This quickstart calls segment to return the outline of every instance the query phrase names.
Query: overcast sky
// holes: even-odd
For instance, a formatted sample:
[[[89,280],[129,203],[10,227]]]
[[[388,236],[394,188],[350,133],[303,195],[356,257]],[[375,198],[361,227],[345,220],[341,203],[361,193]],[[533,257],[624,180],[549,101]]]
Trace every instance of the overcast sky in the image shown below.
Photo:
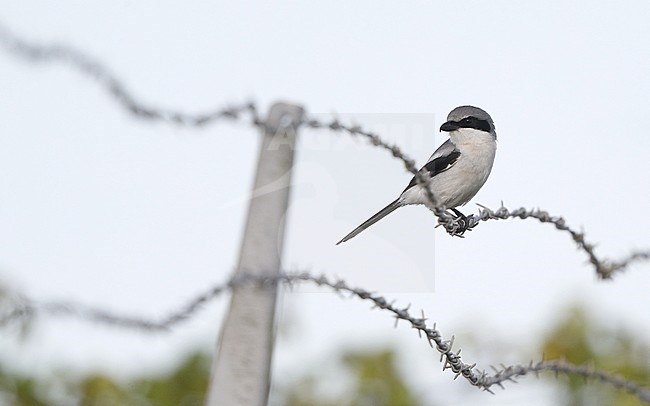
[[[374,129],[422,164],[446,137],[436,131],[452,108],[466,103],[482,107],[492,115],[498,131],[498,156],[490,179],[464,211],[477,212],[476,205],[543,208],[585,231],[600,255],[616,257],[650,246],[649,188],[650,38],[649,2],[392,2],[371,0],[351,2],[185,2],[155,1],[71,2],[25,1],[3,3],[0,22],[16,34],[37,43],[66,43],[103,61],[143,103],[190,112],[204,112],[227,104],[255,100],[264,113],[275,100],[289,100],[326,119],[336,112],[342,119]],[[2,51],[0,62],[0,283],[38,299],[69,299],[129,314],[160,317],[215,283],[226,280],[236,263],[258,146],[258,133],[246,123],[223,123],[196,130],[140,121],[126,113],[103,88],[64,64],[29,64]],[[531,219],[482,223],[464,239],[452,238],[434,227],[437,219],[423,207],[402,208],[343,246],[333,243],[397,196],[411,177],[388,153],[335,133],[305,129],[300,133],[284,261],[287,269],[308,269],[337,277],[423,310],[446,336],[455,335],[466,361],[487,369],[490,364],[525,363],[542,355],[528,352],[569,303],[585,303],[595,318],[650,338],[650,264],[638,264],[607,282],[600,281],[569,237]],[[393,319],[357,300],[347,300],[309,286],[283,294],[274,368],[277,384],[324,366],[343,348],[400,347],[401,368],[425,400],[454,405],[554,404],[553,392],[531,376],[492,397],[441,371],[437,353],[405,325],[393,330]],[[227,300],[221,299],[169,334],[152,335],[69,320],[39,318],[26,341],[7,333],[0,334],[0,358],[17,369],[47,371],[44,367],[133,374],[169,365],[192,348],[213,348]],[[499,341],[511,348],[492,348]]]

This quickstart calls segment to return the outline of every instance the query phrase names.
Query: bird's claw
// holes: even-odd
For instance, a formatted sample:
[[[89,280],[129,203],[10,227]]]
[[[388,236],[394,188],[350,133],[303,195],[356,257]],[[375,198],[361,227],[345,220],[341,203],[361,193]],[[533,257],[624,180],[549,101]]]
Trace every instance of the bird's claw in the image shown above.
[[[469,224],[466,217],[462,217],[457,219],[458,223],[460,227],[458,231],[457,232],[458,235],[461,236],[469,229]]]
[[[463,238],[464,233],[469,230],[471,231],[472,227],[470,227],[470,223],[469,218],[459,211],[455,209],[451,210],[456,214],[455,223],[458,226],[453,228],[450,233],[453,236],[457,236]]]

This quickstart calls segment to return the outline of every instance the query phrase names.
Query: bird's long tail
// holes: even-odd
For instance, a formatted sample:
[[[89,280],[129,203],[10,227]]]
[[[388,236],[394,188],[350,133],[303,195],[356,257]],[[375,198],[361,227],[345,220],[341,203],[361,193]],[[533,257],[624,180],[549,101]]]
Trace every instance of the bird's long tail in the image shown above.
[[[391,203],[367,220],[348,234],[342,239],[336,245],[340,244],[351,239],[380,220],[384,217],[392,212],[401,206],[399,198]]]

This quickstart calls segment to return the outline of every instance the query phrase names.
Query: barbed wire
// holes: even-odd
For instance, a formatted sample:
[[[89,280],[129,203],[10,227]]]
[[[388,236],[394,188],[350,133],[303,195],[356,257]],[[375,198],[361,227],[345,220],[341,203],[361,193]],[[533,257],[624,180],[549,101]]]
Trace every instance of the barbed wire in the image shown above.
[[[502,205],[495,211],[480,204],[479,215],[470,214],[465,218],[466,224],[461,224],[458,218],[448,213],[444,207],[438,206],[431,191],[427,186],[430,180],[426,171],[418,171],[415,165],[415,161],[406,155],[398,146],[385,142],[379,135],[358,126],[351,126],[340,123],[338,119],[334,118],[329,122],[320,121],[314,118],[309,118],[304,121],[305,125],[311,128],[327,128],[334,131],[344,131],[353,136],[362,136],[368,139],[372,145],[389,151],[393,157],[402,161],[405,168],[415,176],[418,184],[424,187],[429,199],[435,205],[434,212],[438,219],[438,224],[444,227],[447,233],[453,236],[463,236],[464,232],[475,228],[482,221],[516,218],[523,219],[534,218],[543,223],[553,223],[557,229],[569,233],[580,249],[586,253],[599,278],[604,279],[610,279],[615,272],[624,270],[634,262],[650,260],[650,251],[641,251],[633,253],[621,260],[617,261],[605,258],[599,258],[595,253],[595,244],[590,243],[586,240],[584,232],[570,228],[563,217],[550,215],[546,210],[520,208],[512,211]]]
[[[264,123],[260,118],[255,103],[250,102],[237,106],[224,107],[208,113],[200,114],[191,114],[148,106],[136,100],[116,76],[94,58],[69,46],[61,45],[43,45],[30,43],[12,34],[7,28],[0,24],[0,43],[11,53],[30,62],[38,62],[57,61],[67,63],[103,86],[121,106],[138,118],[152,120],[159,120],[178,125],[200,127],[224,118],[239,119],[243,113],[249,113],[253,125],[263,127]],[[400,150],[397,146],[386,143],[377,135],[358,126],[348,126],[334,119],[327,123],[322,122],[314,118],[306,118],[299,124],[314,128],[328,128],[335,131],[343,130],[352,135],[360,135],[365,137],[374,145],[389,150],[395,158],[401,159],[407,170],[415,175],[418,185],[424,186],[425,193],[435,207],[434,212],[450,235],[462,235],[464,229],[459,220],[452,216],[436,203],[435,197],[428,186],[429,178],[427,171],[418,171],[413,160]]]
[[[503,366],[490,374],[476,369],[476,364],[468,364],[461,360],[460,350],[453,352],[453,338],[445,340],[435,326],[429,326],[423,312],[420,318],[411,315],[408,308],[398,308],[382,296],[363,289],[350,287],[342,280],[330,280],[324,276],[315,277],[303,272],[272,277],[247,274],[237,276],[200,294],[179,309],[158,320],[120,315],[101,309],[65,301],[37,302],[24,298],[15,300],[11,309],[0,315],[0,328],[18,320],[28,320],[38,315],[67,316],[114,326],[154,332],[166,331],[194,315],[203,305],[225,293],[246,283],[268,284],[300,282],[312,282],[319,286],[326,286],[337,292],[345,292],[363,300],[372,302],[375,307],[392,313],[396,321],[405,320],[440,353],[444,370],[449,369],[455,373],[455,378],[462,375],[470,384],[491,392],[490,388],[524,375],[546,371],[569,375],[581,376],[603,382],[633,395],[645,402],[650,402],[650,390],[623,378],[585,366],[574,365],[561,361],[545,361],[523,365]],[[31,62],[59,61],[68,64],[98,83],[128,112],[138,118],[191,127],[202,127],[225,119],[238,120],[248,117],[250,126],[262,127],[266,124],[260,119],[255,103],[251,102],[216,109],[207,113],[193,114],[150,106],[138,101],[112,72],[95,59],[71,47],[55,44],[46,46],[30,43],[15,36],[0,24],[0,44],[13,54]],[[305,127],[346,133],[351,136],[361,136],[375,146],[387,150],[394,158],[398,159],[424,189],[433,206],[432,210],[448,234],[462,237],[465,230],[471,230],[483,221],[515,218],[522,219],[533,218],[543,223],[551,223],[559,230],[569,233],[580,249],[586,253],[600,279],[610,279],[615,272],[624,270],[634,262],[650,260],[650,251],[637,251],[618,261],[598,257],[594,251],[595,245],[587,241],[584,233],[569,227],[563,217],[551,215],[542,209],[522,209],[510,210],[502,205],[495,211],[481,205],[478,214],[468,216],[465,224],[436,203],[435,197],[427,186],[430,179],[426,171],[419,171],[414,161],[396,145],[384,141],[380,136],[357,125],[345,124],[335,117],[327,121],[308,116],[299,124]]]
[[[217,285],[193,299],[179,309],[158,320],[139,317],[119,315],[100,309],[66,301],[56,301],[40,303],[24,298],[0,318],[0,327],[4,327],[13,321],[29,319],[42,314],[73,317],[92,322],[119,327],[154,332],[163,332],[195,315],[208,302],[231,290],[250,284],[254,284],[259,287],[270,286],[280,283],[310,282],[320,287],[328,287],[338,293],[346,293],[352,296],[372,303],[373,307],[391,313],[396,325],[399,320],[405,321],[413,328],[417,330],[420,337],[425,337],[430,345],[440,353],[443,370],[449,369],[455,374],[454,379],[462,375],[471,385],[495,393],[490,389],[496,385],[504,389],[504,383],[525,375],[547,371],[568,375],[573,375],[596,380],[633,395],[645,402],[650,402],[650,388],[645,388],[634,382],[618,376],[586,366],[575,365],[562,361],[543,361],[526,365],[514,365],[495,368],[492,374],[476,369],[477,363],[469,364],[461,359],[461,349],[454,350],[454,336],[445,340],[435,324],[427,324],[428,319],[422,310],[419,318],[410,313],[410,306],[399,307],[383,296],[367,290],[350,286],[342,279],[331,279],[324,275],[314,276],[305,271],[272,276],[248,273],[239,273],[224,283]]]
[[[532,361],[527,365],[502,366],[501,369],[494,368],[495,374],[491,377],[486,379],[485,384],[495,384],[503,388],[502,382],[509,380],[515,382],[517,377],[533,373],[537,376],[539,373],[544,371],[571,376],[577,376],[611,385],[617,389],[628,393],[645,403],[650,403],[650,388],[645,388],[634,382],[616,375],[594,369],[591,365],[577,365],[571,364],[565,361],[545,361],[534,363]]]
[[[333,131],[344,131],[351,136],[361,136],[366,138],[373,146],[385,149],[390,152],[393,157],[401,161],[407,171],[411,172],[414,176],[417,184],[422,187],[428,200],[432,205],[432,210],[438,219],[438,224],[444,227],[447,233],[453,236],[462,236],[468,228],[464,223],[464,220],[458,218],[448,213],[445,207],[439,205],[433,193],[429,187],[430,177],[429,172],[425,170],[418,170],[414,160],[407,155],[396,145],[388,143],[375,133],[364,129],[356,125],[352,126],[343,124],[336,117],[328,122],[324,122],[312,117],[303,121],[303,124],[311,128],[327,128]]]
[[[250,115],[250,120],[253,125],[260,125],[261,121],[254,103],[250,102],[218,108],[206,113],[192,114],[149,106],[139,101],[128,91],[126,86],[107,68],[96,59],[67,45],[43,45],[30,43],[14,35],[4,26],[0,23],[0,44],[8,51],[14,55],[30,62],[49,62],[56,61],[68,64],[104,87],[117,102],[130,113],[138,118],[156,121],[162,121],[177,125],[192,127],[201,127],[225,119],[236,120],[246,113]]]
[[[557,230],[567,232],[577,244],[579,249],[583,250],[589,257],[589,261],[593,266],[599,278],[604,279],[610,279],[615,272],[624,270],[634,262],[650,260],[650,251],[640,251],[631,253],[626,257],[617,261],[605,258],[600,258],[594,253],[595,245],[586,241],[584,232],[578,231],[569,227],[563,217],[550,215],[548,212],[540,209],[532,209],[520,208],[512,211],[504,207],[502,202],[501,207],[495,211],[481,205],[478,216],[472,215],[468,216],[469,229],[475,227],[480,221],[496,220],[514,218],[523,219],[532,218],[536,219],[542,223],[550,223],[554,225]]]
[[[350,135],[363,137],[374,146],[387,150],[395,158],[402,162],[406,170],[413,174],[432,204],[439,225],[443,227],[449,235],[462,237],[467,230],[472,230],[482,221],[513,218],[525,219],[534,218],[544,223],[553,223],[558,230],[568,232],[581,250],[586,253],[599,278],[610,279],[614,273],[624,270],[634,262],[650,260],[650,250],[635,252],[618,261],[599,257],[594,253],[595,245],[587,241],[584,233],[568,227],[563,217],[551,215],[545,210],[520,208],[512,211],[503,206],[494,211],[482,205],[478,215],[470,215],[464,220],[450,214],[445,207],[438,206],[436,199],[428,185],[430,178],[427,171],[419,171],[414,160],[405,153],[396,145],[386,142],[377,134],[356,125],[347,125],[335,117],[328,121],[306,116],[299,125],[315,129],[327,129],[337,132],[344,132]],[[30,43],[14,35],[0,23],[0,42],[10,53],[32,62],[59,61],[68,63],[103,86],[127,111],[139,118],[162,121],[178,125],[199,127],[224,119],[239,120],[248,112],[251,124],[257,127],[264,126],[255,103],[250,102],[236,106],[224,107],[205,114],[190,114],[147,106],[136,100],[122,83],[108,69],[91,57],[69,46],[55,45],[48,46]]]

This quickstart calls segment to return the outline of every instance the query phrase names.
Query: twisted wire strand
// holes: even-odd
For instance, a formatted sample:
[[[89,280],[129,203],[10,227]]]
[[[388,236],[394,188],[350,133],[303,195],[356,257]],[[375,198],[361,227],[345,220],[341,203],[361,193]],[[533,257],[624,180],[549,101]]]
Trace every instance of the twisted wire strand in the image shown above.
[[[253,125],[262,126],[263,122],[260,118],[255,103],[249,102],[241,105],[220,108],[208,113],[198,114],[190,114],[148,106],[136,100],[127,89],[110,70],[93,58],[71,47],[62,45],[43,45],[30,43],[14,35],[0,24],[0,43],[10,52],[30,62],[40,62],[57,61],[67,63],[106,88],[119,104],[136,117],[144,119],[164,121],[173,124],[192,127],[200,127],[221,119],[239,119],[243,113],[249,113]],[[328,128],[334,131],[342,130],[351,135],[365,136],[373,145],[389,150],[394,157],[402,161],[409,172],[413,173],[418,184],[424,187],[425,193],[434,207],[434,212],[442,226],[453,236],[460,236],[464,230],[458,220],[437,204],[435,197],[428,186],[429,178],[427,171],[418,171],[413,160],[401,151],[397,146],[388,144],[377,135],[358,126],[349,126],[341,123],[336,119],[326,123],[313,118],[306,118],[302,124],[312,128]]]
[[[472,215],[468,216],[468,223],[469,229],[476,227],[481,221],[511,219],[515,218],[520,219],[534,218],[542,223],[549,223],[554,225],[557,230],[568,233],[579,248],[586,253],[590,263],[594,268],[597,274],[600,279],[611,279],[613,274],[624,270],[633,263],[650,260],[650,251],[640,251],[634,252],[619,260],[598,257],[595,252],[595,244],[591,243],[586,240],[585,233],[572,228],[568,226],[565,219],[561,216],[553,216],[544,210],[538,209],[527,209],[523,207],[513,210],[507,208],[502,205],[498,210],[492,210],[480,204],[479,215]]]
[[[482,221],[512,218],[524,219],[531,217],[543,222],[553,223],[558,230],[568,232],[581,249],[586,253],[598,276],[602,279],[610,279],[614,273],[624,270],[633,263],[650,260],[650,251],[641,251],[635,252],[618,261],[599,257],[594,253],[595,245],[586,241],[584,233],[568,227],[562,217],[549,215],[546,211],[535,209],[530,210],[521,208],[511,211],[503,206],[495,211],[483,206],[477,215],[469,215],[465,225],[459,219],[447,212],[446,208],[438,205],[435,197],[428,186],[430,179],[427,172],[418,170],[414,161],[396,145],[386,142],[377,134],[356,125],[347,125],[334,118],[328,121],[320,120],[314,117],[307,117],[299,124],[311,128],[327,129],[337,132],[343,131],[351,136],[362,136],[375,146],[387,150],[395,158],[402,162],[406,170],[413,174],[433,206],[433,212],[437,216],[439,225],[443,226],[449,235],[462,237],[466,230],[472,230]],[[220,108],[208,113],[192,114],[151,107],[138,102],[110,70],[91,57],[71,47],[60,45],[42,45],[30,43],[14,35],[0,23],[0,44],[13,54],[31,62],[61,61],[69,64],[101,85],[128,111],[137,117],[152,120],[159,120],[173,124],[194,127],[200,127],[224,119],[238,120],[247,112],[252,125],[260,127],[266,125],[260,118],[255,103],[250,102],[236,106]]]
[[[251,102],[218,108],[206,113],[192,114],[149,106],[139,101],[128,91],[126,86],[106,67],[94,58],[69,46],[56,44],[48,45],[42,45],[28,42],[12,34],[7,28],[0,24],[0,45],[4,46],[7,51],[29,62],[58,62],[65,63],[79,71],[105,88],[116,101],[131,114],[139,118],[154,121],[162,121],[172,124],[190,127],[201,127],[223,119],[236,120],[248,113],[252,124],[257,125],[261,124],[255,104]]]
[[[580,376],[602,382],[631,394],[645,402],[650,402],[650,388],[645,388],[634,382],[618,376],[586,366],[575,365],[562,361],[543,361],[525,366],[521,365],[503,366],[492,374],[476,369],[476,363],[468,364],[461,359],[461,349],[453,350],[454,337],[445,340],[435,324],[429,325],[423,311],[419,317],[412,315],[408,306],[400,308],[383,296],[361,288],[352,287],[341,279],[331,279],[323,275],[314,276],[306,272],[280,274],[273,276],[245,273],[239,274],[224,283],[217,285],[196,297],[178,309],[157,320],[140,317],[117,315],[107,311],[69,302],[47,302],[40,304],[26,300],[0,318],[0,328],[13,321],[32,317],[42,314],[75,317],[88,321],[125,328],[136,329],[151,332],[164,332],[195,315],[204,305],[231,290],[250,284],[263,288],[280,283],[311,282],[320,287],[328,287],[337,293],[347,293],[352,296],[372,303],[374,307],[392,314],[396,321],[402,320],[418,331],[420,337],[424,336],[431,347],[436,349],[440,354],[443,370],[450,370],[455,374],[454,379],[462,376],[472,385],[492,393],[491,387],[495,385],[502,387],[506,381],[512,381],[521,376],[547,371],[568,375]]]
[[[522,208],[511,210],[502,205],[496,210],[480,205],[479,214],[466,216],[466,230],[457,218],[448,213],[444,207],[437,205],[435,197],[427,186],[430,179],[426,171],[418,171],[415,165],[415,161],[402,151],[398,146],[388,143],[375,133],[356,126],[345,125],[335,118],[327,122],[313,118],[307,118],[302,124],[310,128],[323,128],[335,131],[344,131],[352,136],[361,136],[367,139],[372,145],[389,151],[393,157],[401,161],[406,169],[414,175],[419,185],[423,186],[430,201],[435,205],[434,212],[438,219],[438,223],[443,226],[449,235],[462,237],[465,231],[473,229],[481,222],[491,220],[499,220],[515,218],[522,219],[533,218],[543,223],[552,223],[558,230],[569,233],[579,248],[587,254],[590,262],[600,279],[611,279],[613,274],[625,270],[633,263],[650,260],[650,250],[634,252],[619,260],[598,257],[595,252],[595,244],[588,242],[584,232],[576,230],[568,226],[565,219],[560,216],[553,216],[544,210]]]

